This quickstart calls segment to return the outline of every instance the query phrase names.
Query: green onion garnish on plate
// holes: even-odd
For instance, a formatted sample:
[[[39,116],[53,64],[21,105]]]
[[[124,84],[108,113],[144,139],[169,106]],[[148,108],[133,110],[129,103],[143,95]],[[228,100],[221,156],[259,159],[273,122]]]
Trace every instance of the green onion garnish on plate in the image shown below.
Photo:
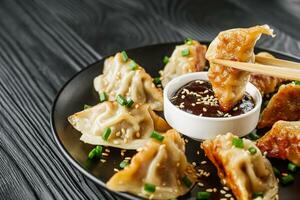
[[[186,176],[184,176],[181,181],[182,181],[183,184],[188,188],[190,188],[192,185],[192,183],[190,179]]]
[[[128,56],[126,52],[127,51],[122,51],[121,54],[122,56],[122,60],[125,62],[127,62],[128,58]]]
[[[184,56],[184,57],[189,55],[190,54],[189,49],[185,49],[181,51],[181,55]]]
[[[211,194],[208,192],[197,192],[196,197],[197,200],[205,200],[209,199],[209,198]]]
[[[257,150],[255,147],[250,147],[248,150],[252,156],[253,155],[256,154]]]
[[[156,86],[161,84],[161,80],[160,77],[155,77],[157,78],[153,78],[153,82]]]
[[[84,110],[92,107],[93,106],[87,105],[89,104],[84,104]]]
[[[243,139],[234,137],[232,140],[232,145],[238,148],[243,148],[244,146]]]
[[[129,162],[127,160],[123,160],[119,165],[120,168],[123,169],[129,165]]]
[[[108,97],[106,93],[107,92],[101,92],[100,94],[99,92],[99,97],[100,103],[101,103],[105,101],[107,101]]]
[[[282,176],[280,180],[280,181],[283,185],[287,185],[293,182],[294,181],[294,177],[290,174],[289,174],[285,176]]]
[[[106,128],[103,132],[102,136],[103,140],[107,141],[111,133],[111,128],[107,127],[109,128]]]
[[[129,68],[132,70],[137,70],[138,68],[138,66],[135,61],[132,60],[129,65]]]
[[[294,81],[295,86],[296,85],[300,85],[300,81]]]
[[[119,94],[118,96],[117,94],[116,100],[119,104],[123,106],[127,105],[127,101],[123,96]]]
[[[163,63],[166,64],[169,62],[169,57],[168,56],[164,56],[163,59]]]
[[[187,38],[184,42],[186,43],[184,44],[191,45],[192,43],[192,39],[191,38]]]
[[[144,191],[148,192],[149,193],[154,193],[156,189],[156,186],[154,184],[146,183],[144,185]]]
[[[162,142],[164,138],[164,136],[163,136],[159,133],[155,131],[152,131],[151,135],[150,136],[150,137],[159,141]]]
[[[102,153],[102,146],[97,146],[91,150],[88,155],[88,157],[89,159],[100,158]]]
[[[288,171],[293,172],[291,173],[295,173],[297,170],[297,166],[295,164],[291,163],[289,163],[288,166]]]
[[[130,108],[134,103],[135,102],[131,99],[127,100],[127,102],[126,107]]]

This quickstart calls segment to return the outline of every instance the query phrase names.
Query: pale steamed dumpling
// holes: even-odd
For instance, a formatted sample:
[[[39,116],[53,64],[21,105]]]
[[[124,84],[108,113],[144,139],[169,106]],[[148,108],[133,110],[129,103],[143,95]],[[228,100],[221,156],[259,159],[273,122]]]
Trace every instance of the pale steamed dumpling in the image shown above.
[[[115,191],[128,192],[142,197],[154,199],[171,199],[183,195],[189,191],[196,181],[196,173],[192,165],[188,163],[185,154],[185,142],[175,130],[170,130],[164,134],[164,138],[162,142],[153,139],[149,140],[145,147],[134,156],[129,166],[115,174],[107,183],[108,188]],[[155,192],[149,193],[144,190],[144,184],[151,184],[155,186]],[[183,184],[183,179],[191,181],[189,185]]]
[[[190,40],[190,41],[184,44],[176,46],[176,47],[171,56],[163,71],[161,72],[162,80],[162,85],[164,86],[170,81],[174,78],[184,74],[194,72],[201,71],[204,69],[206,60],[205,55],[207,47],[194,40]]]
[[[73,125],[73,127],[82,133],[82,135],[80,139],[86,143],[97,145],[104,145],[127,149],[136,149],[145,145],[145,144],[149,138],[152,131],[156,130],[160,132],[164,132],[170,128],[167,123],[153,112],[148,104],[136,104],[130,108],[121,105],[116,102],[107,101],[74,114],[68,118],[69,122]],[[111,128],[111,133],[107,141],[104,140],[102,136],[106,128]]]
[[[128,98],[132,99],[135,103],[148,103],[152,110],[161,111],[163,110],[163,97],[161,89],[155,87],[153,83],[150,75],[146,73],[144,69],[132,60],[128,58],[125,62],[121,53],[117,53],[114,57],[110,57],[105,60],[103,73],[94,79],[94,87],[97,92],[106,92],[108,96],[109,100],[113,101],[119,94],[123,96],[128,99]]]

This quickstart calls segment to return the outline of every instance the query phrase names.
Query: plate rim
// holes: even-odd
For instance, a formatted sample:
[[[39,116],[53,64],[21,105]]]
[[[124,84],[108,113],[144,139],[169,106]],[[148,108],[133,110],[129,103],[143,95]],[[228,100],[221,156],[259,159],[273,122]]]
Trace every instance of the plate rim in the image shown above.
[[[105,190],[109,192],[128,199],[132,199],[137,200],[142,199],[135,195],[124,192],[120,192],[114,191],[109,189],[103,181],[96,177],[88,171],[81,166],[72,156],[67,150],[64,146],[59,138],[55,125],[54,120],[54,115],[57,102],[60,96],[69,83],[74,79],[80,74],[87,70],[96,64],[99,63],[109,57],[115,55],[115,53],[111,53],[113,54],[108,54],[103,56],[103,57],[81,69],[73,75],[65,82],[63,84],[58,91],[55,96],[52,102],[50,114],[50,125],[51,133],[54,138],[55,143],[58,145],[59,151],[67,160],[71,164],[81,173],[89,179],[100,186]],[[280,50],[269,49],[261,47],[254,47],[256,48],[253,50],[266,51],[272,54],[272,53],[279,54],[283,56],[291,58],[300,61],[300,57],[293,55],[289,53],[278,51]],[[132,48],[124,49],[124,51],[128,51],[135,50],[143,48],[152,47],[163,45],[173,45],[175,46],[182,43],[182,41],[173,41],[175,42],[154,43],[156,44],[145,45]],[[212,42],[208,40],[196,40],[203,44],[209,44]]]

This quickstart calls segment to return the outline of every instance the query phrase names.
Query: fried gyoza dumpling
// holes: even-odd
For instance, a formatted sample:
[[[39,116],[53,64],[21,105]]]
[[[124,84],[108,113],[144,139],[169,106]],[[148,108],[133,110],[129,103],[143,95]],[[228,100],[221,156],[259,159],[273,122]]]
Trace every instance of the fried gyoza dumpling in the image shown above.
[[[152,139],[148,141],[147,145],[132,158],[130,165],[121,171],[117,172],[107,183],[108,188],[115,191],[126,192],[132,193],[141,197],[156,199],[172,199],[187,193],[193,186],[196,180],[196,174],[192,165],[188,163],[185,154],[185,142],[175,130],[170,130],[164,134],[164,138],[162,142],[155,139]],[[151,184],[152,192],[146,191],[148,190],[144,188]]]
[[[283,85],[281,86],[276,94],[272,96],[267,106],[263,111],[259,122],[258,125],[259,128],[270,127],[276,122],[280,120],[291,121],[296,121],[300,120],[300,85],[296,85],[292,83],[291,84]]]
[[[189,40],[189,41],[182,45],[176,46],[175,50],[173,51],[172,55],[169,60],[161,74],[162,78],[162,85],[165,86],[168,82],[174,78],[184,74],[194,72],[201,71],[204,69],[206,60],[205,57],[206,50],[206,46],[205,45],[201,45],[198,41],[193,40]]]
[[[94,79],[94,87],[98,93],[105,92],[108,94],[109,100],[113,101],[119,94],[127,98],[131,98],[134,102],[139,103],[148,103],[153,110],[159,111],[163,111],[163,97],[161,89],[155,87],[153,83],[150,75],[146,73],[144,69],[132,60],[128,58],[121,53],[117,53],[114,57],[110,57],[106,59],[104,65],[103,74],[99,76]]]
[[[264,75],[260,74],[252,73],[250,77],[250,82],[258,88],[262,95],[273,93],[277,87],[278,86],[285,80],[280,78]],[[267,57],[274,58],[274,56],[267,52],[261,52],[256,55],[261,56]]]
[[[252,199],[252,195],[259,192],[263,192],[263,199],[268,200],[272,200],[277,198],[278,186],[271,164],[262,154],[252,141],[245,139],[241,139],[228,132],[226,135],[220,135],[212,140],[207,140],[203,142],[202,146],[207,156],[217,168],[219,177],[231,188],[235,196],[239,200],[248,200]]]
[[[206,59],[210,60],[213,59],[223,59],[236,61],[243,62],[248,62],[253,63],[255,59],[254,50],[255,43],[259,39],[262,34],[272,35],[272,30],[266,25],[261,26],[257,26],[249,28],[241,28],[233,29],[221,32],[219,34],[212,42],[209,47],[206,54]],[[210,67],[208,75],[209,79],[212,84],[213,89],[216,97],[218,98],[221,108],[226,112],[233,108],[236,103],[243,98],[245,92],[245,88],[250,76],[250,72],[248,72],[220,65],[210,62]]]
[[[272,157],[283,159],[287,159],[295,164],[300,167],[300,121],[293,121],[289,122],[285,121],[279,121],[275,123],[270,131],[257,141],[257,145],[262,152],[267,152],[267,156]]]
[[[149,138],[152,131],[156,130],[160,132],[164,132],[170,128],[168,124],[151,110],[149,104],[141,104],[143,105],[136,104],[130,108],[121,105],[116,102],[107,101],[74,114],[68,118],[69,122],[73,125],[73,127],[82,133],[82,135],[80,139],[86,143],[97,145],[104,145],[127,149],[136,149],[145,145],[145,144]],[[109,137],[105,140],[105,132],[110,129]]]

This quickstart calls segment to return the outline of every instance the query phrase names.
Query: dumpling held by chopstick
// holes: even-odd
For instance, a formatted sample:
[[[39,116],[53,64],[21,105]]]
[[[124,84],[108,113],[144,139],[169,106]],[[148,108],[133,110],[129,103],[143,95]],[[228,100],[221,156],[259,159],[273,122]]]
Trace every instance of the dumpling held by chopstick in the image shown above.
[[[250,76],[250,72],[243,71],[238,69],[227,67],[211,62],[212,59],[222,59],[243,62],[247,62],[252,63],[255,61],[254,48],[256,41],[260,38],[261,34],[273,35],[273,31],[267,24],[262,26],[256,26],[248,28],[240,28],[227,30],[219,33],[219,35],[213,40],[208,49],[206,54],[206,58],[210,61],[209,79],[212,84],[213,88],[215,94],[218,99],[223,111],[228,111],[244,96],[246,84],[247,84]]]

